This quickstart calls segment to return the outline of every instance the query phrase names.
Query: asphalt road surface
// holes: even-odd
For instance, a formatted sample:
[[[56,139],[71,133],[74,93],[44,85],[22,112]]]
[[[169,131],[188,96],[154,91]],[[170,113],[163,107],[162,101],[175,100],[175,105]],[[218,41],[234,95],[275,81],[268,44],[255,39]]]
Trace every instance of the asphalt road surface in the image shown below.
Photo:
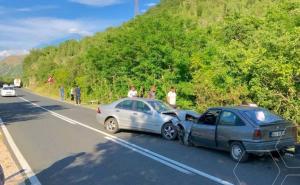
[[[107,134],[101,125],[96,122],[96,111],[78,106],[68,104],[32,94],[18,88],[18,97],[4,98],[0,96],[0,117],[22,155],[32,170],[31,178],[36,178],[41,185],[63,185],[68,184],[85,185],[185,185],[233,184],[252,185],[268,185],[277,184],[300,185],[300,161],[290,156],[286,156],[282,158],[264,157],[252,157],[249,162],[240,164],[232,161],[228,153],[205,148],[199,148],[183,146],[177,141],[166,141],[159,135],[128,131],[124,131],[114,135]],[[26,180],[26,185],[34,181]]]

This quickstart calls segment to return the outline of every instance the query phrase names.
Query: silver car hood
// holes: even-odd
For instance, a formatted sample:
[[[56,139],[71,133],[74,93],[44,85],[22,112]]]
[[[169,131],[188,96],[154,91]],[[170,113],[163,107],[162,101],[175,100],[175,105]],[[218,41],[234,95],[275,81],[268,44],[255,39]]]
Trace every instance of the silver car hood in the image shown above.
[[[174,122],[174,124],[180,121],[180,120],[176,112],[176,110],[171,110],[173,111],[164,111],[160,113],[160,114],[164,117],[165,121],[172,121],[173,124]]]

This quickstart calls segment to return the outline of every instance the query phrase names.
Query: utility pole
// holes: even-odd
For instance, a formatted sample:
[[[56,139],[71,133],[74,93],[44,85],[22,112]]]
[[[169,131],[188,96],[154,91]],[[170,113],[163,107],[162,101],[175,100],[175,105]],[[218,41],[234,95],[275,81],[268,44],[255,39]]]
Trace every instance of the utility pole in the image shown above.
[[[134,10],[135,16],[139,15],[139,0],[134,0],[134,7],[135,5]]]

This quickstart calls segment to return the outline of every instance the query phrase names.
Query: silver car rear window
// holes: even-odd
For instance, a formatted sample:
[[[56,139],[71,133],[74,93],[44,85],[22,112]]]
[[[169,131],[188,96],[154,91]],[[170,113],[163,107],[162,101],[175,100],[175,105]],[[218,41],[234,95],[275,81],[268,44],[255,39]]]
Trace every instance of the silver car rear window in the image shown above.
[[[258,125],[272,124],[278,122],[285,120],[281,117],[267,110],[263,109],[256,109],[254,110],[247,110],[243,111],[247,117],[253,121]]]

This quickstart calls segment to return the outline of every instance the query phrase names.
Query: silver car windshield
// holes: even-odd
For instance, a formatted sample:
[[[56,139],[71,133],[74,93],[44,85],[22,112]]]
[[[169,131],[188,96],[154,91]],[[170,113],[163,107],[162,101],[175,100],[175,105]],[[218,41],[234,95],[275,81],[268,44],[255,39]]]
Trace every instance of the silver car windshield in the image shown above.
[[[256,110],[247,110],[243,112],[248,116],[246,117],[248,117],[256,123],[256,124],[261,125],[273,123],[279,122],[285,120],[279,116],[274,114],[267,110],[263,109],[258,109]]]
[[[160,101],[147,101],[153,108],[154,109],[159,112],[163,112],[173,110],[170,106],[165,103],[164,103]]]

